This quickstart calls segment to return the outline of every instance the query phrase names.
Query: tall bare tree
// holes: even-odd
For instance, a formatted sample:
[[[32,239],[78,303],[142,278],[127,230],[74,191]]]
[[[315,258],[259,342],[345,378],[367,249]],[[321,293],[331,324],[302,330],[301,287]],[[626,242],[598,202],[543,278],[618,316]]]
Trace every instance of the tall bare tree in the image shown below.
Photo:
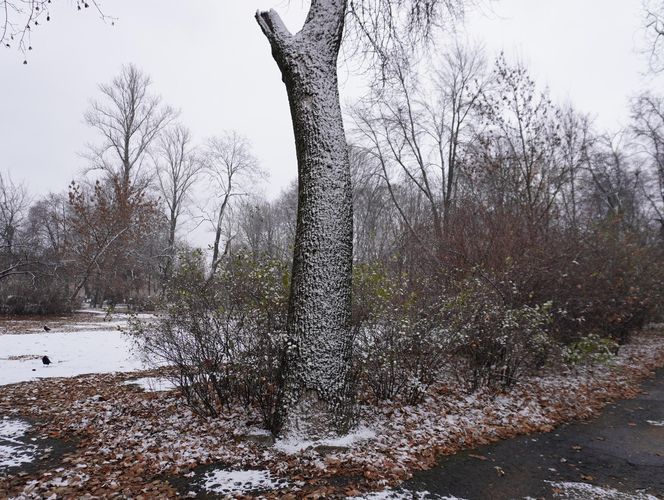
[[[13,181],[9,174],[4,175],[0,171],[0,250],[10,254],[14,251],[15,241],[16,236],[25,216],[29,203],[29,199],[27,190],[23,184]]]
[[[648,93],[643,93],[632,102],[632,130],[638,144],[640,152],[645,158],[645,168],[641,175],[641,184],[643,193],[648,201],[655,219],[659,223],[662,235],[664,235],[664,98]]]
[[[662,45],[664,42],[664,2],[661,0],[643,0],[643,6],[645,13],[645,21],[646,37],[649,44],[649,61],[651,71],[658,73],[664,69],[664,59],[662,56]]]
[[[159,192],[167,211],[168,229],[168,244],[164,275],[165,280],[170,277],[175,256],[176,233],[183,214],[190,199],[192,189],[201,173],[203,165],[192,144],[190,131],[181,124],[174,124],[164,130],[160,136],[154,149],[153,158]]]
[[[409,220],[396,192],[398,182],[411,185],[421,196],[431,217],[432,252],[443,252],[445,244],[443,234],[456,196],[463,145],[472,138],[471,120],[476,104],[486,85],[485,65],[481,50],[477,48],[465,48],[458,44],[449,52],[444,54],[434,71],[433,85],[428,84],[408,62],[394,61],[384,68],[384,74],[389,75],[389,85],[379,89],[362,105],[355,109],[354,116],[361,143],[381,167],[382,174],[393,202],[415,238],[422,241],[423,234],[415,234],[415,220]],[[428,246],[428,242],[420,241]]]
[[[31,273],[30,266],[33,260],[19,240],[20,232],[23,227],[30,201],[26,187],[21,183],[15,182],[8,173],[4,174],[0,171],[0,280],[12,276]]]
[[[569,104],[562,109],[561,117],[560,150],[560,159],[563,169],[566,173],[565,181],[561,191],[562,202],[567,221],[574,230],[578,229],[580,218],[580,209],[582,202],[583,177],[589,165],[590,157],[596,138],[593,132],[590,118],[586,115],[579,113]]]
[[[559,159],[559,148],[561,141],[560,124],[560,109],[554,105],[546,92],[540,92],[523,64],[510,65],[502,54],[497,60],[492,76],[494,87],[492,91],[484,93],[479,105],[484,127],[478,141],[476,150],[480,156],[475,163],[483,166],[475,173],[484,186],[484,195],[491,197],[493,205],[519,211],[532,228],[546,226],[542,222],[551,214],[566,178],[566,173]]]
[[[162,130],[175,118],[176,114],[172,108],[163,104],[161,97],[152,93],[150,87],[152,83],[151,78],[135,66],[131,64],[123,67],[119,75],[109,83],[98,86],[103,99],[93,101],[85,116],[86,123],[98,131],[101,139],[99,143],[90,145],[88,157],[92,164],[90,169],[100,170],[111,178],[117,178],[118,184],[127,190],[131,187],[143,191],[150,181],[149,171],[144,166],[148,157],[149,150]]]
[[[256,180],[263,174],[256,159],[251,152],[251,144],[247,139],[233,130],[220,136],[208,139],[202,160],[205,168],[205,173],[210,181],[210,188],[212,192],[212,210],[207,218],[213,228],[215,237],[212,247],[213,251],[211,269],[213,275],[224,255],[220,247],[224,225],[227,221],[233,198],[247,195],[248,183]],[[227,248],[230,241],[230,236],[227,240]]]
[[[126,65],[111,83],[98,86],[103,98],[92,102],[85,116],[86,123],[98,132],[99,142],[89,145],[88,159],[92,162],[87,171],[97,171],[102,174],[95,184],[88,188],[73,183],[70,189],[70,201],[75,217],[77,234],[80,236],[76,251],[84,265],[74,289],[73,298],[95,278],[98,290],[94,295],[101,297],[112,289],[115,297],[122,301],[131,293],[129,283],[136,288],[151,280],[149,269],[154,269],[153,261],[158,257],[153,255],[146,259],[137,258],[138,244],[157,238],[161,229],[157,219],[154,200],[150,199],[148,189],[153,179],[149,166],[150,152],[162,130],[175,118],[176,114],[171,108],[163,104],[160,96],[151,93],[151,79],[134,65]],[[149,254],[156,253],[150,247]]]

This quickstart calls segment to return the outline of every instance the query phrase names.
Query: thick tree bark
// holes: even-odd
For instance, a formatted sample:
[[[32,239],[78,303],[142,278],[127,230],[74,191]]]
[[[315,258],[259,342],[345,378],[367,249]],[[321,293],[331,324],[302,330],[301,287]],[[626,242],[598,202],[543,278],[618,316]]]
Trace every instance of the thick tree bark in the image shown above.
[[[272,47],[272,53],[281,71],[289,99],[297,152],[299,183],[297,224],[288,319],[288,343],[284,363],[284,381],[275,421],[275,430],[283,435],[297,435],[312,438],[330,434],[346,432],[351,424],[353,393],[351,379],[352,338],[350,329],[352,268],[352,196],[348,153],[338,94],[337,59],[343,29],[346,0],[312,0],[310,11],[303,29],[295,35],[290,34],[274,11],[256,13],[256,18]]]

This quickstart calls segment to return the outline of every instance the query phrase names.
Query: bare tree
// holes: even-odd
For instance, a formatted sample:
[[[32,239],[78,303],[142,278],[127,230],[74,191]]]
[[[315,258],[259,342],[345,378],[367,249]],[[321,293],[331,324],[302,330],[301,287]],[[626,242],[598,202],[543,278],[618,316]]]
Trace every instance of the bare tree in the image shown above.
[[[175,124],[165,129],[160,136],[154,149],[153,158],[156,173],[158,190],[166,207],[168,223],[168,244],[166,262],[164,269],[164,278],[168,279],[171,273],[175,254],[176,231],[181,218],[190,199],[192,189],[201,173],[203,164],[197,156],[192,144],[190,131],[181,124]]]
[[[412,185],[421,195],[426,205],[431,219],[433,242],[430,250],[439,253],[444,251],[444,232],[456,195],[463,145],[472,138],[470,118],[486,84],[484,71],[485,65],[481,50],[477,48],[466,49],[457,44],[452,51],[444,54],[438,67],[434,69],[433,89],[422,79],[411,65],[394,61],[384,69],[389,84],[378,90],[361,106],[355,108],[354,116],[361,143],[381,167],[383,177],[398,211],[414,234],[416,224],[407,217],[395,191],[397,183],[401,182]],[[413,235],[425,245],[419,234]]]
[[[29,199],[27,191],[23,184],[14,182],[8,174],[3,175],[0,171],[0,244],[3,252],[10,254],[14,251],[15,239],[25,216],[29,203]]]
[[[545,227],[544,222],[555,206],[566,178],[566,172],[559,161],[560,131],[560,110],[552,102],[547,93],[538,91],[526,68],[522,64],[509,65],[502,54],[498,59],[492,77],[494,87],[492,91],[484,93],[479,107],[483,122],[483,130],[476,143],[476,151],[479,155],[473,162],[480,167],[475,174],[484,187],[484,195],[492,198],[491,203],[497,206],[521,211],[531,228]]]
[[[599,136],[590,154],[587,172],[586,189],[587,207],[590,212],[589,216],[595,220],[608,219],[615,219],[632,228],[638,228],[642,220],[642,208],[640,188],[640,172],[633,162],[633,158],[630,152],[630,144],[625,144],[629,139],[627,132],[623,130],[615,134],[604,134]]]
[[[0,45],[7,48],[16,47],[23,53],[32,49],[31,36],[32,31],[43,23],[51,21],[51,0],[0,0]],[[78,0],[72,2],[78,11],[82,11],[91,7],[98,13],[101,19],[113,23],[115,19],[104,14],[97,0]],[[26,59],[23,64],[28,64]]]
[[[632,130],[639,147],[639,151],[645,158],[645,171],[641,173],[641,185],[643,194],[647,199],[655,219],[660,225],[661,234],[664,234],[664,99],[649,93],[644,93],[632,102]]]
[[[203,155],[204,170],[210,181],[210,188],[212,192],[212,212],[207,218],[213,228],[215,236],[212,247],[213,251],[211,269],[211,275],[214,274],[225,252],[221,251],[220,247],[224,224],[227,220],[233,198],[247,194],[246,189],[250,181],[254,181],[263,174],[256,159],[251,152],[251,146],[248,140],[233,130],[220,136],[209,138]],[[227,248],[230,241],[230,236],[227,240]]]
[[[163,105],[161,97],[150,93],[151,79],[134,65],[128,65],[123,67],[119,75],[109,84],[100,85],[99,89],[102,94],[102,100],[92,102],[89,110],[85,115],[86,123],[98,131],[101,138],[100,143],[89,146],[88,158],[92,164],[89,170],[100,170],[110,177],[118,179],[118,184],[128,191],[131,185],[134,189],[145,190],[150,180],[149,173],[143,169],[150,148],[160,133],[177,115],[171,107]]]
[[[404,21],[412,37],[426,37],[451,2],[443,0],[312,0],[304,25],[298,33],[291,34],[275,11],[257,12],[256,19],[272,48],[272,54],[281,72],[289,100],[297,153],[299,186],[297,225],[287,326],[288,340],[283,369],[285,377],[275,420],[275,432],[300,433],[310,437],[331,432],[346,432],[352,423],[353,390],[351,380],[352,339],[350,330],[351,304],[353,225],[351,175],[338,91],[337,61],[347,18],[352,21],[349,33],[358,35],[369,50],[383,58],[387,56],[393,39],[399,38],[397,25]]]
[[[27,214],[28,207],[30,202],[27,190],[23,184],[15,182],[8,174],[3,175],[0,171],[0,280],[12,276],[32,273],[30,267],[33,261],[26,247],[19,242],[19,236]]]
[[[586,115],[578,113],[569,103],[562,111],[561,118],[561,130],[560,159],[563,168],[566,173],[566,178],[561,190],[562,203],[569,224],[574,230],[578,229],[582,199],[582,183],[585,172],[589,164],[591,151],[595,143],[596,138],[592,130],[592,124],[590,118]]]
[[[649,61],[651,71],[656,73],[661,72],[664,67],[664,59],[662,56],[662,44],[664,41],[664,3],[660,0],[643,0],[643,5],[645,13],[645,21],[646,37],[649,44]]]

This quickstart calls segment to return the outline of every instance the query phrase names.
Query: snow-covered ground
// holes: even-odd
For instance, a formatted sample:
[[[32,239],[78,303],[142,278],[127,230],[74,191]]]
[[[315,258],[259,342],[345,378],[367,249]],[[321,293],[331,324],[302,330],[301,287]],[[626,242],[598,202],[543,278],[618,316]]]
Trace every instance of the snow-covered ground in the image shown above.
[[[22,420],[4,418],[0,420],[0,471],[8,467],[16,467],[22,464],[33,461],[37,446],[23,443],[18,439],[22,438],[31,426]]]
[[[106,373],[120,371],[133,371],[147,368],[138,355],[132,352],[132,340],[117,330],[118,323],[114,322],[105,329],[97,329],[97,323],[89,330],[83,330],[64,333],[55,331],[21,335],[9,334],[0,334],[0,385],[4,385],[33,380],[39,378],[68,377],[93,373]],[[43,365],[41,357],[47,355],[53,364],[47,366]]]
[[[554,498],[562,500],[659,500],[655,496],[642,492],[636,492],[624,493],[611,488],[601,487],[586,483],[574,482],[549,482],[555,489],[555,493]]]
[[[402,489],[397,490],[389,489],[385,490],[366,494],[361,496],[353,497],[349,500],[465,500],[458,497],[433,494],[427,491],[413,491]]]
[[[294,454],[302,451],[308,448],[317,447],[351,448],[361,442],[372,439],[376,437],[376,432],[367,426],[359,426],[355,431],[345,436],[337,438],[324,439],[317,441],[311,441],[295,437],[277,440],[275,444],[275,449],[286,454]]]
[[[169,391],[178,388],[174,381],[161,377],[145,377],[143,378],[127,380],[124,384],[129,385],[134,385],[138,386],[147,392],[160,392]]]
[[[281,479],[273,478],[271,472],[267,470],[215,470],[206,474],[203,479],[203,488],[211,492],[226,495],[239,495],[244,493],[277,490],[287,486],[287,482]]]

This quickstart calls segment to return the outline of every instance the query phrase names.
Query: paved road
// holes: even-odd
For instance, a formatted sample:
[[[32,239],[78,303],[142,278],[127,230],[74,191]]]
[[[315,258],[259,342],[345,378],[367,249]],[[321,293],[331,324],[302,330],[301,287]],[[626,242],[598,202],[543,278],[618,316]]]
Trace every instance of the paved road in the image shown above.
[[[647,494],[664,498],[664,370],[659,370],[656,378],[643,384],[643,393],[635,399],[622,401],[607,407],[599,417],[591,421],[562,426],[553,432],[512,439],[441,459],[436,468],[418,473],[403,486],[411,491],[428,491],[435,495],[458,497],[469,500],[497,500],[519,498],[564,498],[566,493],[555,490],[551,482],[565,482],[586,483],[613,489],[630,494],[613,498],[648,498]],[[597,493],[595,497],[588,487],[583,493],[571,494],[565,498],[607,498],[608,493]]]

